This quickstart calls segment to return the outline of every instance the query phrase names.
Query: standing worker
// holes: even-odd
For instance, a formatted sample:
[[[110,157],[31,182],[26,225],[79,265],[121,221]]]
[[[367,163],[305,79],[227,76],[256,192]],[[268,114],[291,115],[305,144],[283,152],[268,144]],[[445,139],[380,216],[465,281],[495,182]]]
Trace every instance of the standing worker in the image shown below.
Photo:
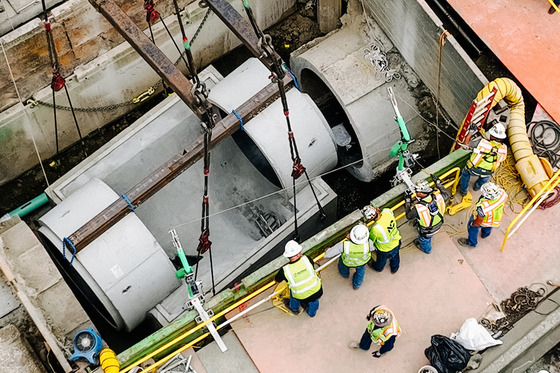
[[[462,171],[459,182],[459,192],[463,197],[467,194],[470,178],[473,176],[479,176],[473,187],[474,192],[480,190],[481,186],[488,181],[490,177],[500,164],[506,159],[507,153],[507,149],[506,145],[502,143],[506,137],[505,127],[501,123],[497,123],[487,132],[489,136],[490,140],[481,139],[474,149],[472,154],[466,166]],[[472,149],[472,147],[461,145],[466,148]]]
[[[290,296],[289,301],[285,300],[286,305],[293,314],[300,315],[300,304],[310,317],[315,317],[319,306],[319,299],[323,294],[321,279],[319,278],[314,269],[313,261],[307,256],[302,256],[302,246],[293,240],[291,240],[286,243],[283,255],[289,259],[289,263],[280,270],[275,277],[275,282],[287,281],[290,291]]]
[[[468,223],[468,238],[459,238],[458,243],[463,246],[470,247],[476,247],[478,240],[478,234],[481,230],[481,238],[485,238],[490,235],[492,228],[500,225],[503,214],[504,206],[508,196],[506,192],[499,186],[491,182],[487,182],[482,187],[482,194],[477,203]]]
[[[352,278],[352,284],[355,291],[362,285],[365,272],[365,266],[371,258],[371,251],[375,250],[372,242],[369,238],[369,229],[363,224],[358,224],[352,228],[350,232],[347,236],[348,239],[338,243],[325,252],[325,258],[333,258],[340,253],[340,258],[338,262],[338,270],[342,277],[349,278],[350,272],[350,268],[356,268]]]
[[[401,238],[393,212],[386,208],[382,210],[376,207],[368,205],[362,209],[362,213],[367,220],[373,220],[374,222],[370,229],[370,237],[377,250],[377,258],[372,263],[371,267],[379,273],[383,270],[388,259],[390,260],[390,269],[393,274],[398,271],[400,264],[400,259],[399,252],[401,244]]]
[[[380,346],[379,350],[372,353],[373,357],[379,358],[385,353],[393,349],[396,338],[401,335],[401,329],[392,311],[383,305],[379,305],[371,310],[366,317],[369,322],[366,329],[361,338],[360,342],[355,341],[350,342],[349,347],[352,349],[357,349],[359,348],[366,351],[370,348],[372,341]]]
[[[412,191],[408,190],[405,193],[405,210],[407,219],[413,220],[418,232],[418,238],[414,240],[415,245],[426,254],[430,254],[432,249],[431,241],[433,236],[437,233],[443,224],[446,204],[450,198],[450,194],[442,184],[440,179],[434,175],[430,175],[435,184],[436,190],[431,187],[427,181],[422,180],[417,183],[415,188],[416,200],[412,205],[411,196]]]

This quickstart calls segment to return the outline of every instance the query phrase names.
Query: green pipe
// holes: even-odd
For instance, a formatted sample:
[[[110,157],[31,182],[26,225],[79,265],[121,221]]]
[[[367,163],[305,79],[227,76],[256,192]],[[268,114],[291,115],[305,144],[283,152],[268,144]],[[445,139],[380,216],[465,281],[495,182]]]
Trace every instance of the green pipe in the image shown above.
[[[43,193],[10,212],[8,214],[10,218],[16,215],[22,217],[34,211],[48,202],[47,194]]]

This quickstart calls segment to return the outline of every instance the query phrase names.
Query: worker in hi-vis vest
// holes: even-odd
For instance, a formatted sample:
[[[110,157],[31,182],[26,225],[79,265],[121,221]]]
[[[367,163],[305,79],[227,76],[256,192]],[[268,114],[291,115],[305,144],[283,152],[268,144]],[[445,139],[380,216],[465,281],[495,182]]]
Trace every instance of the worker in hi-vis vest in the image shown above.
[[[464,196],[467,194],[470,178],[473,176],[479,176],[473,187],[474,192],[480,190],[481,186],[488,181],[491,175],[506,158],[507,154],[507,149],[506,145],[502,143],[506,138],[506,133],[505,128],[501,123],[497,123],[487,132],[490,140],[482,139],[477,143],[473,141],[474,150],[472,146],[460,145],[464,148],[473,149],[473,152],[466,166],[462,171],[459,182],[459,193]]]
[[[481,232],[481,238],[485,238],[489,236],[493,227],[498,227],[502,221],[504,207],[508,197],[507,193],[499,186],[491,182],[486,182],[481,189],[482,194],[477,203],[467,225],[468,231],[468,238],[459,238],[457,242],[463,246],[474,247],[478,244],[478,233]]]
[[[313,261],[308,257],[302,255],[302,246],[293,240],[291,240],[286,243],[283,255],[288,258],[289,263],[279,270],[275,278],[276,282],[287,281],[290,291],[290,298],[285,300],[285,304],[293,314],[300,314],[300,304],[310,317],[315,317],[319,306],[319,299],[323,293],[321,280],[315,272]]]
[[[372,341],[380,346],[379,350],[372,353],[373,357],[379,358],[385,353],[393,349],[395,341],[401,334],[401,329],[392,311],[387,307],[383,305],[380,305],[373,308],[366,317],[368,324],[366,329],[361,338],[360,342],[354,341],[350,342],[348,346],[352,349],[361,349],[366,351],[370,348]]]
[[[373,243],[369,238],[369,231],[366,225],[360,223],[352,228],[347,236],[347,240],[342,241],[325,251],[325,258],[332,258],[340,254],[338,265],[338,270],[342,277],[349,278],[351,268],[355,269],[352,279],[352,284],[355,291],[362,285],[365,272],[365,267],[371,258],[371,251],[375,250]]]
[[[400,259],[399,252],[401,244],[401,237],[393,212],[386,208],[382,210],[369,204],[362,209],[362,214],[366,220],[373,220],[374,222],[370,229],[370,238],[376,248],[376,260],[371,262],[371,267],[379,273],[383,270],[388,259],[390,262],[390,269],[393,274],[398,271],[400,264]]]
[[[405,193],[405,212],[408,220],[413,220],[418,232],[418,238],[414,240],[414,245],[426,254],[431,254],[432,246],[431,241],[433,236],[437,233],[443,224],[446,204],[450,198],[450,194],[442,184],[440,179],[434,175],[430,175],[435,184],[435,191],[426,180],[422,180],[417,183],[414,189],[416,196],[414,203],[411,198],[412,191],[407,189]]]

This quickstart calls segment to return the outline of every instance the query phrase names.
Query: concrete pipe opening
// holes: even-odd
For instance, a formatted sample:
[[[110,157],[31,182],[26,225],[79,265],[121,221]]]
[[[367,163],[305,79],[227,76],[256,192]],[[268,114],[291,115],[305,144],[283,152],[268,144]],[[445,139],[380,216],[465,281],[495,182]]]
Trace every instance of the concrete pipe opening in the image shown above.
[[[343,167],[349,165],[358,168],[363,167],[363,156],[361,148],[355,132],[344,109],[333,93],[324,82],[311,69],[303,69],[301,73],[300,83],[302,87],[305,87],[304,92],[308,94],[316,104],[328,123],[333,133],[335,143],[339,162],[338,167]]]

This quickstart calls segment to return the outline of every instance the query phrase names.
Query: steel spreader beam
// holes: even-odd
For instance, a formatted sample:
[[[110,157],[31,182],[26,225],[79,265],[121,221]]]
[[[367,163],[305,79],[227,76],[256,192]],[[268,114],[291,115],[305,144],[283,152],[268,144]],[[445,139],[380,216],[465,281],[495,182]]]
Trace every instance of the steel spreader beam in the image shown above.
[[[225,0],[204,0],[204,2],[241,41],[249,50],[257,58],[271,71],[273,71],[274,66],[270,57],[266,56],[258,44],[258,39],[253,28],[250,23]]]

